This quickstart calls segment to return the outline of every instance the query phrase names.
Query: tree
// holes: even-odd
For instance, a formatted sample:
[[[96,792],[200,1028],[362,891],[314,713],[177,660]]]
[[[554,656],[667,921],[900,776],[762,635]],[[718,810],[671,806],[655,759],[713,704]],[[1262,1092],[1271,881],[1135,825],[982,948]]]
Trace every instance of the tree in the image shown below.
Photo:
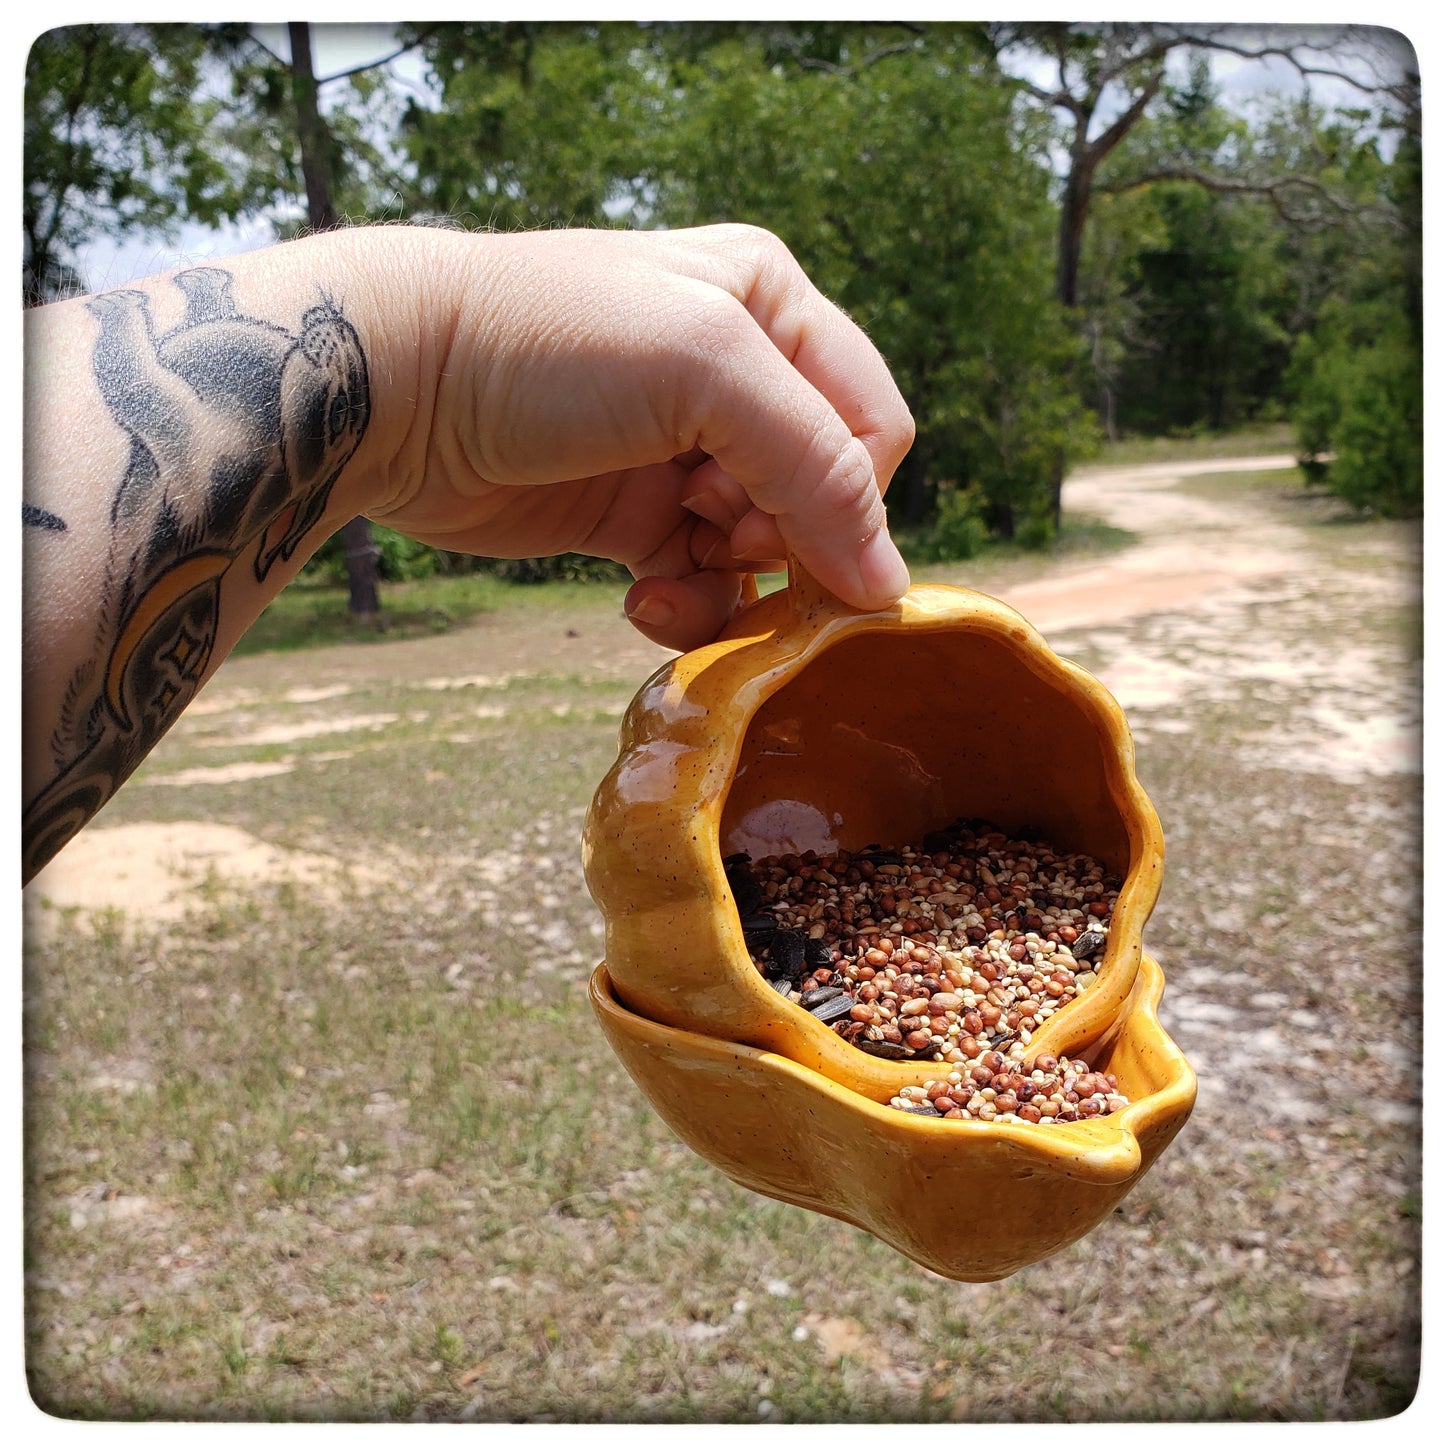
[[[1407,91],[1395,76],[1364,78],[1339,64],[1315,64],[1314,54],[1323,43],[1341,52],[1369,50],[1375,43],[1374,32],[1362,27],[1338,27],[1326,36],[1221,25],[1196,29],[1174,25],[1029,23],[1006,22],[985,27],[996,61],[1001,67],[1024,51],[1050,57],[1058,80],[1051,86],[1025,76],[1011,77],[1020,96],[1061,117],[1066,158],[1060,179],[1056,250],[1055,294],[1066,307],[1077,307],[1086,228],[1107,167],[1165,92],[1169,60],[1176,51],[1227,53],[1249,59],[1280,58],[1304,78],[1326,76],[1355,85],[1362,95],[1396,106]],[[1217,155],[1201,165],[1199,155],[1135,146],[1130,168],[1114,165],[1108,188],[1116,193],[1165,181],[1188,182],[1218,192],[1267,198],[1283,218],[1315,218],[1323,207],[1345,215],[1354,209],[1314,175],[1243,167],[1235,157]],[[1053,513],[1061,519],[1065,459],[1060,455],[1053,471]],[[1156,128],[1155,139],[1171,137],[1168,128]]]
[[[238,183],[218,133],[223,106],[219,99],[202,95],[210,37],[191,25],[83,25],[49,30],[36,39],[27,57],[23,137],[23,297],[32,304],[85,289],[76,258],[79,248],[96,237],[169,231],[183,216],[214,224],[264,202],[245,177]]]
[[[643,133],[656,82],[645,70],[647,32],[638,26],[526,22],[480,22],[440,25],[423,42],[439,103],[433,107],[409,101],[401,121],[400,142],[414,170],[411,207],[467,225],[501,229],[547,226],[637,224],[645,223]]]
[[[245,215],[265,215],[280,234],[330,228],[345,212],[375,213],[399,187],[395,164],[368,130],[391,100],[373,65],[319,79],[312,68],[309,25],[291,25],[292,61],[274,55],[246,25],[84,25],[42,34],[28,57],[25,117],[25,288],[32,299],[46,299],[85,287],[75,260],[77,247],[93,236],[165,229],[183,218],[211,224]],[[357,518],[343,530],[354,615],[372,617],[378,612],[375,550],[366,518]],[[323,115],[318,99],[319,86],[347,80],[358,104]]]
[[[1081,274],[1080,300],[1102,293],[1102,310],[1084,313],[1084,324],[1098,338],[1109,321],[1129,326],[1129,346],[1110,363],[1110,402],[1117,423],[1147,434],[1203,426],[1218,431],[1251,419],[1273,399],[1278,402],[1291,339],[1282,320],[1289,304],[1283,228],[1272,214],[1250,202],[1183,182],[1164,181],[1116,195],[1110,191],[1107,169],[1101,178]],[[1226,154],[1248,155],[1252,137],[1244,120],[1221,109],[1206,59],[1196,53],[1185,80],[1163,87],[1157,112],[1141,121],[1123,150],[1143,145],[1195,157],[1222,168]],[[1108,281],[1124,271],[1127,305],[1109,305]],[[1126,218],[1134,225],[1126,257],[1119,253],[1120,222]],[[1101,240],[1106,245],[1107,269],[1092,254]]]
[[[1296,345],[1289,376],[1294,402],[1292,413],[1305,472],[1361,510],[1397,517],[1419,514],[1424,500],[1423,424],[1424,420],[1420,115],[1416,105],[1403,115],[1392,161],[1383,165],[1372,143],[1355,147],[1352,170],[1379,175],[1380,191],[1397,225],[1378,221],[1355,232],[1349,264],[1319,308],[1316,326]]]
[[[734,218],[766,226],[781,236],[817,283],[866,329],[893,369],[918,424],[918,437],[889,496],[895,521],[913,527],[929,519],[941,490],[974,489],[993,531],[1038,536],[1048,478],[1040,458],[1079,451],[1088,438],[1072,377],[1079,354],[1049,287],[1052,217],[1041,131],[1019,118],[968,27],[933,27],[926,46],[865,30],[843,36],[826,63],[817,63],[817,36],[803,56],[816,63],[767,64],[768,31],[727,34],[694,58],[679,59],[668,81],[674,105],[661,113],[654,178],[657,212],[675,225]]]

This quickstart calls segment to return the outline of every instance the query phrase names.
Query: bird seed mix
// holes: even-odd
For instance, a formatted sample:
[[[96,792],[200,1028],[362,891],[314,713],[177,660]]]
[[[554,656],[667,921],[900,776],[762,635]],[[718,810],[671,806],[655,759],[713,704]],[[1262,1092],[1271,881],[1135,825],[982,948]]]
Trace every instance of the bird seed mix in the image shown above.
[[[1027,828],[1012,838],[981,819],[964,819],[896,850],[870,845],[856,852],[785,854],[755,860],[738,853],[723,860],[751,959],[779,996],[807,1009],[861,1051],[892,1060],[934,1060],[948,1067],[936,1081],[901,1088],[889,1105],[905,1112],[938,1118],[1060,1123],[1114,1112],[1128,1104],[1114,1077],[1062,1056],[1040,1055],[1027,1066],[1023,1060],[1034,1031],[1094,983],[1121,883],[1091,856],[1060,853]]]

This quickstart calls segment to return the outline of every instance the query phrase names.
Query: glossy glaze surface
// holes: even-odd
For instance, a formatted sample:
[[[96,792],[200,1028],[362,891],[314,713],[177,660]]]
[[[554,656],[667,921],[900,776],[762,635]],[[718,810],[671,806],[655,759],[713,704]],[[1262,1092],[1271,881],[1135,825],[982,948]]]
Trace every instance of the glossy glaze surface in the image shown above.
[[[621,1003],[606,964],[595,969],[590,999],[608,1041],[662,1119],[692,1148],[744,1187],[856,1224],[940,1275],[974,1281],[1002,1278],[1076,1241],[1107,1216],[1143,1175],[1187,1120],[1197,1091],[1193,1071],[1157,1021],[1164,976],[1146,955],[1118,1018],[1089,1053],[1094,1067],[1116,1073],[1130,1106],[1105,1118],[1055,1126],[931,1120],[891,1110],[870,1069],[859,1067],[833,1080],[774,1052],[666,1026],[644,1018]]]
[[[982,816],[1006,829],[1032,824],[1057,846],[1093,853],[1125,878],[1096,985],[1036,1033],[1032,1051],[1075,1052],[1103,1036],[1132,993],[1140,967],[1143,926],[1159,896],[1164,844],[1156,814],[1135,775],[1132,740],[1118,704],[1095,678],[1056,655],[1023,617],[997,600],[965,589],[922,585],[885,613],[854,613],[796,573],[789,588],[744,608],[720,641],[671,661],[643,686],[622,722],[617,762],[595,794],[584,830],[585,876],[605,919],[610,983],[626,1010],[661,1024],[770,1051],[873,1096],[936,1074],[937,1064],[888,1062],[861,1054],[801,1009],[778,998],[749,960],[720,860],[735,850],[758,856],[797,848],[903,844],[960,816]]]

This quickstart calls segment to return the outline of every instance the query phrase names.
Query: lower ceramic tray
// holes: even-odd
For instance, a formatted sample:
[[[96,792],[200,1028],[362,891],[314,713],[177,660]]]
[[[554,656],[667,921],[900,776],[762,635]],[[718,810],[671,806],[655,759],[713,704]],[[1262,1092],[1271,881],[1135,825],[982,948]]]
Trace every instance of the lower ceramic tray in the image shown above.
[[[1084,1056],[1093,1068],[1114,1073],[1131,1104],[1113,1115],[1061,1125],[932,1120],[890,1109],[869,1067],[852,1088],[775,1053],[658,1024],[627,1009],[617,998],[604,962],[592,975],[589,996],[608,1041],[661,1118],[693,1149],[746,1188],[855,1224],[936,1273],[968,1282],[1002,1278],[1077,1241],[1107,1216],[1145,1173],[1186,1122],[1196,1097],[1196,1075],[1156,1017],[1165,979],[1157,963],[1146,954],[1132,993],[1114,1026]]]

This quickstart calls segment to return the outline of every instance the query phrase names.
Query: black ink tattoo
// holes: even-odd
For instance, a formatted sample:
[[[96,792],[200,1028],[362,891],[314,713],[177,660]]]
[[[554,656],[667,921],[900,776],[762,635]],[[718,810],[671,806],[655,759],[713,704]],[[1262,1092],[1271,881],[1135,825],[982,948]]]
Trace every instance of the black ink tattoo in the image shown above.
[[[67,525],[63,519],[48,511],[22,502],[22,522],[23,526],[63,532],[67,530]]]
[[[131,289],[102,294],[86,303],[100,325],[92,369],[103,400],[130,442],[129,460],[110,509],[111,541],[97,653],[73,678],[54,742],[60,773],[25,809],[23,874],[31,878],[110,797],[184,708],[200,685],[216,639],[222,576],[254,545],[250,563],[257,582],[280,560],[288,560],[324,513],[336,479],[359,445],[370,418],[369,378],[359,336],[329,296],[304,313],[299,334],[236,311],[228,272],[205,266],[174,277],[187,302],[183,320],[170,331],[155,335],[146,294]]]

